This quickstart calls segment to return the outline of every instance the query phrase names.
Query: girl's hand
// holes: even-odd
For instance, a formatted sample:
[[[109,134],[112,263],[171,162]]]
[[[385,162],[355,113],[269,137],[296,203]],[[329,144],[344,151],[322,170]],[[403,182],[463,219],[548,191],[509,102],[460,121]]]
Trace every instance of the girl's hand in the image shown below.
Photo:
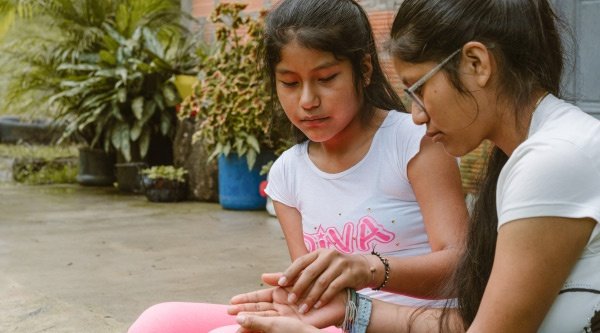
[[[344,291],[338,294],[332,302],[318,310],[312,311],[308,313],[301,313],[298,306],[287,302],[288,292],[284,288],[276,287],[234,296],[231,300],[231,305],[228,310],[228,314],[242,316],[251,322],[242,325],[242,326],[255,328],[254,324],[256,321],[255,317],[284,317],[298,320],[308,325],[321,328],[339,324],[343,321],[346,303],[346,292]],[[282,323],[291,324],[295,321],[282,320],[264,321],[260,320],[259,324],[278,325]],[[300,322],[293,324],[298,326]],[[286,332],[294,331],[288,329]]]
[[[289,304],[299,304],[300,313],[307,313],[313,306],[318,309],[329,303],[334,297],[347,288],[361,289],[367,287],[372,281],[372,276],[368,259],[358,254],[352,255],[343,254],[331,249],[320,249],[297,258],[288,268],[279,279],[278,284],[282,287],[288,287],[290,292],[287,299]]]
[[[320,330],[297,319],[284,317],[266,317],[247,315],[240,315],[236,318],[237,322],[243,327],[237,332],[249,332],[280,333],[296,332],[301,333],[320,332]]]

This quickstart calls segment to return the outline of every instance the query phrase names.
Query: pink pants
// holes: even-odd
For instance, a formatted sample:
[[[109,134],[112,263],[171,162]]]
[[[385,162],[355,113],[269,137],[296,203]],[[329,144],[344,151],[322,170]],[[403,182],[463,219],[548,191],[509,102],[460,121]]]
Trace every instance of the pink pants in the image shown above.
[[[236,324],[235,317],[227,314],[227,306],[218,304],[193,303],[181,302],[168,302],[154,305],[143,312],[140,316],[129,329],[128,333],[194,333],[209,332],[214,329],[224,326]],[[235,330],[230,331],[235,333]]]
[[[227,306],[218,304],[173,302],[168,302],[155,305],[145,310],[129,329],[127,333],[208,333],[214,330],[212,333],[235,333],[239,327],[235,321],[235,316],[227,315]],[[338,328],[332,327],[326,329],[325,332],[337,333],[341,332]]]

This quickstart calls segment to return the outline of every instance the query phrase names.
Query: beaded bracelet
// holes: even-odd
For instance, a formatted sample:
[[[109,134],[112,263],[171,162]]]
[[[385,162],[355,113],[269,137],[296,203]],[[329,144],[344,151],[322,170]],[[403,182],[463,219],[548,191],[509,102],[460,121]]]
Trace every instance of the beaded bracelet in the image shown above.
[[[374,248],[371,253],[371,254],[376,256],[380,259],[384,266],[384,279],[380,286],[376,288],[372,288],[372,290],[378,291],[385,287],[388,282],[389,278],[390,270],[389,260],[388,259],[383,257],[380,253],[376,252]]]

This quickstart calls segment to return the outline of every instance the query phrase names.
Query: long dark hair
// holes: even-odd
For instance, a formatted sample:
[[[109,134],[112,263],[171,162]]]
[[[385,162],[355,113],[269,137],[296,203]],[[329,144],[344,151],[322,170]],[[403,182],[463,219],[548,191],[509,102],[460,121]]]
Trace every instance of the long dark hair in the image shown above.
[[[388,47],[393,56],[410,63],[439,62],[469,41],[478,41],[488,46],[496,59],[499,78],[499,96],[511,102],[516,124],[530,109],[532,94],[541,88],[559,97],[561,76],[563,69],[563,52],[559,21],[548,0],[404,0],[395,18]],[[451,289],[458,295],[458,309],[465,328],[469,327],[475,317],[491,272],[497,236],[496,187],[499,175],[509,156],[494,146],[487,162],[487,167],[479,185],[478,197],[470,217],[466,247],[453,278]],[[472,96],[461,83],[457,69],[460,59],[458,55],[443,70],[456,90],[467,96]]]
[[[265,24],[264,45],[262,57],[262,65],[270,85],[272,106],[277,110],[281,107],[276,97],[275,84],[275,67],[281,60],[281,49],[290,42],[295,40],[301,45],[308,48],[331,53],[338,59],[348,59],[352,65],[354,84],[357,94],[362,97],[362,104],[360,118],[363,123],[369,123],[374,113],[375,108],[405,111],[400,99],[385,76],[379,61],[372,29],[365,12],[361,6],[352,0],[284,0],[279,3],[268,13]],[[366,86],[362,65],[366,55],[370,55],[373,68],[369,83]],[[298,141],[306,138],[297,130]]]

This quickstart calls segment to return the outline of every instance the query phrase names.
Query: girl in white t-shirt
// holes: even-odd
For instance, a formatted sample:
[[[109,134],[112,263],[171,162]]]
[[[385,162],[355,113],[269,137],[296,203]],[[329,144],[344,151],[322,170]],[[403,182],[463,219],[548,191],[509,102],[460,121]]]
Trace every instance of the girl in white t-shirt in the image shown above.
[[[453,280],[459,307],[418,311],[358,296],[347,299],[345,293],[339,293],[329,305],[303,316],[297,305],[289,305],[285,300],[285,290],[279,288],[253,293],[253,300],[242,294],[232,300],[237,305],[232,313],[255,309],[253,302],[263,301],[260,308],[272,316],[277,314],[298,317],[318,327],[347,320],[352,332],[399,332],[411,325],[411,332],[536,332],[551,333],[600,332],[600,122],[576,107],[558,98],[563,70],[563,57],[559,22],[548,0],[403,0],[394,21],[389,46],[397,73],[405,85],[414,122],[427,127],[426,135],[454,156],[461,156],[476,148],[486,139],[495,143],[470,221],[466,250]],[[289,318],[264,318],[243,314],[237,318],[244,327],[267,332],[315,332],[315,328]],[[277,283],[271,276],[269,283]]]
[[[341,290],[350,287],[372,297],[403,305],[444,305],[430,300],[444,298],[443,288],[456,265],[462,242],[467,212],[456,159],[445,153],[442,146],[425,137],[425,128],[414,124],[404,109],[381,69],[367,15],[357,3],[351,0],[283,0],[276,5],[266,18],[264,63],[278,104],[296,130],[300,142],[284,153],[272,166],[266,191],[273,200],[276,213],[283,230],[293,264],[283,274],[280,282],[295,281],[288,297],[290,303],[297,303],[302,312],[322,306]]]

